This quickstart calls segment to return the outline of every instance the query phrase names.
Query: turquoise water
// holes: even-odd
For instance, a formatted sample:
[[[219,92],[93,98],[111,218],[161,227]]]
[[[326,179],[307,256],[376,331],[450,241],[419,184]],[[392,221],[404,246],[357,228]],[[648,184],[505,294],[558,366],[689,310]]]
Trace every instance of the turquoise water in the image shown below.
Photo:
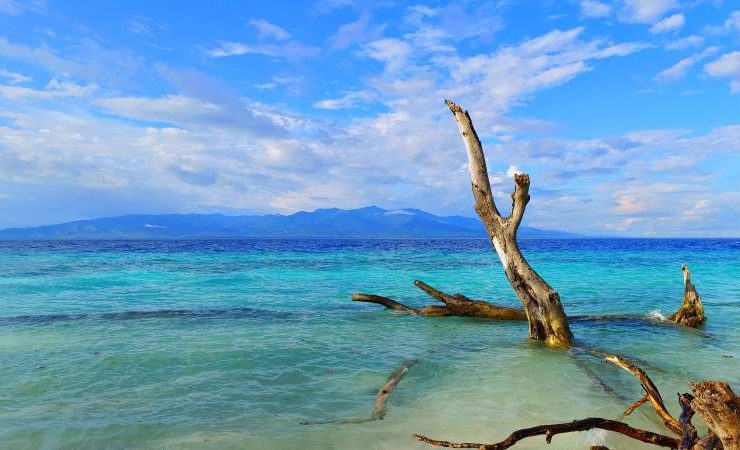
[[[615,418],[642,393],[632,376],[595,358],[581,355],[579,365],[571,352],[543,348],[527,340],[525,324],[461,318],[420,318],[349,300],[350,292],[379,293],[416,306],[433,303],[410,283],[418,278],[447,291],[516,306],[517,302],[487,241],[241,241],[113,242],[0,242],[0,449],[184,448],[189,449],[430,449],[410,438],[413,432],[454,440],[497,442],[518,427],[596,416]],[[674,393],[687,391],[687,381],[722,378],[740,392],[740,242],[729,240],[530,240],[521,244],[532,265],[560,292],[567,314],[633,313],[639,315],[674,312],[682,295],[681,263],[687,263],[704,302],[708,323],[700,330],[648,325],[639,321],[571,324],[579,345],[638,358],[663,393],[670,410],[677,411]],[[391,396],[385,420],[358,424],[299,425],[304,421],[370,416],[377,391],[394,368],[406,358],[419,358]],[[590,432],[555,437],[550,449],[584,448],[591,443],[606,443],[611,448],[642,448],[613,434]],[[632,425],[668,433],[645,406],[627,419]],[[604,379],[619,395],[604,391],[591,381],[584,368]],[[516,448],[544,448],[544,439],[525,440]]]

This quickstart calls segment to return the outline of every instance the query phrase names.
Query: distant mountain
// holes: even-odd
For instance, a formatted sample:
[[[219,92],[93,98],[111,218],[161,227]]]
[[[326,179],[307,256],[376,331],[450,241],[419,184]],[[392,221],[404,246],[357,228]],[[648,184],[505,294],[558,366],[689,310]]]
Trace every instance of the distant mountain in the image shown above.
[[[321,209],[311,212],[299,212],[291,215],[229,216],[218,214],[187,214],[133,215],[77,221],[59,224],[29,228],[13,228],[0,231],[0,239],[175,239],[212,238],[476,238],[487,237],[483,227],[477,218],[457,216],[438,216],[416,209],[387,210],[373,206],[353,210],[331,209]],[[581,236],[565,232],[521,227],[518,235],[522,238],[576,238]]]

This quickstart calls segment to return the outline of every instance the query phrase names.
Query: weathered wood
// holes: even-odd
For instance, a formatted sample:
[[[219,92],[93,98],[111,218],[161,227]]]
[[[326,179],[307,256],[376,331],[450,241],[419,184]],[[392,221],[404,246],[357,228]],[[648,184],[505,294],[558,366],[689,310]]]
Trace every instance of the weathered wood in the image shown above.
[[[683,393],[685,394],[678,394],[678,400],[682,410],[679,419],[680,425],[682,429],[682,434],[679,446],[679,450],[692,450],[698,439],[697,431],[691,422],[692,418],[695,413],[691,406],[691,401],[693,400],[693,396]]]
[[[638,408],[648,401],[648,397],[649,396],[645,395],[644,396],[637,400],[624,411],[621,417],[623,418],[628,416]]]
[[[453,102],[446,100],[447,105],[454,116],[466,148],[476,211],[487,231],[493,246],[498,255],[510,284],[522,303],[528,320],[530,338],[555,346],[570,346],[572,342],[572,334],[558,294],[529,264],[523,256],[518,246],[516,234],[529,199],[530,177],[525,174],[517,174],[514,179],[515,187],[512,197],[512,211],[509,217],[505,218],[501,216],[496,206],[487,170],[486,162],[483,150],[469,114]]]
[[[352,301],[366,302],[379,304],[389,309],[398,310],[421,316],[458,316],[473,317],[497,320],[511,320],[526,321],[526,314],[520,309],[497,305],[483,301],[470,299],[461,294],[449,295],[419,280],[415,280],[414,284],[430,296],[444,303],[446,306],[432,305],[417,309],[412,308],[388,297],[362,293],[354,293],[351,297]]]
[[[690,387],[694,395],[691,406],[701,417],[712,432],[721,442],[724,450],[740,450],[740,398],[734,393],[729,384],[718,381],[704,381],[696,383],[689,383]]]
[[[571,422],[536,426],[515,431],[501,442],[488,444],[482,443],[459,443],[432,439],[424,435],[414,434],[413,437],[420,441],[433,445],[451,448],[472,448],[484,450],[502,450],[510,448],[523,439],[536,436],[545,435],[547,444],[551,443],[552,437],[558,434],[590,430],[596,428],[619,433],[639,441],[658,446],[675,449],[679,446],[679,439],[644,430],[634,428],[623,422],[601,418],[588,418]]]
[[[526,315],[524,311],[520,309],[497,305],[478,300],[472,300],[463,295],[458,293],[450,295],[436,289],[420,280],[415,280],[414,285],[432,297],[444,303],[452,315],[485,318],[499,320],[526,320]]]
[[[396,301],[387,297],[377,295],[360,293],[353,293],[351,296],[352,301],[368,302],[373,303],[379,304],[389,309],[399,310],[414,314],[418,314],[418,310],[411,308]]]
[[[418,359],[411,359],[405,361],[391,373],[386,382],[379,391],[377,395],[373,410],[372,419],[377,420],[381,420],[385,417],[386,411],[386,404],[390,396],[403,377],[405,376],[411,366],[417,363]]]
[[[630,373],[636,377],[642,386],[648,401],[649,401],[667,428],[678,435],[682,435],[682,427],[678,420],[673,417],[668,411],[665,405],[661,395],[657,388],[647,374],[643,370],[627,359],[616,355],[610,355],[603,358],[608,362],[614,364]]]
[[[372,415],[369,417],[359,417],[343,419],[334,419],[314,421],[308,421],[300,422],[301,425],[334,424],[353,424],[369,422],[384,419],[386,412],[386,404],[391,394],[411,367],[419,361],[418,359],[407,359],[402,362],[389,376],[387,380],[378,392],[374,403]]]
[[[661,394],[644,371],[629,361],[621,357],[611,355],[604,359],[633,374],[640,382],[646,392],[645,396],[633,404],[624,415],[627,415],[641,404],[649,401],[669,429],[681,438],[675,438],[652,432],[633,428],[621,421],[601,418],[590,418],[567,423],[544,425],[517,430],[501,442],[489,444],[483,443],[462,443],[438,440],[416,434],[412,435],[418,440],[437,446],[456,448],[476,448],[486,450],[503,450],[511,447],[524,438],[545,434],[548,445],[555,434],[586,430],[596,428],[618,432],[636,440],[660,446],[682,450],[709,450],[713,449],[740,450],[740,398],[736,396],[727,383],[715,381],[703,381],[699,383],[690,383],[694,396],[684,393],[677,396],[682,410],[679,421],[672,417],[665,408]],[[709,426],[709,433],[700,439],[697,432],[691,421],[695,413],[699,414]]]
[[[691,327],[697,327],[705,321],[703,306],[699,295],[694,284],[690,278],[690,272],[687,266],[684,264],[681,269],[683,273],[684,283],[685,288],[682,305],[675,313],[668,317],[670,321]]]

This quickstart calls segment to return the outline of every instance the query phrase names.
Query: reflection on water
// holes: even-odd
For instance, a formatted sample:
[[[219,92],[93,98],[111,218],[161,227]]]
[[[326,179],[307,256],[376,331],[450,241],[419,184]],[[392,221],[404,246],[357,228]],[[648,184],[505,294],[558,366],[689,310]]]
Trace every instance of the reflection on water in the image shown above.
[[[642,391],[631,376],[589,354],[547,349],[528,341],[524,324],[461,318],[422,318],[348,301],[351,291],[384,294],[415,306],[433,303],[410,283],[420,278],[446,291],[512,305],[517,303],[486,241],[249,241],[97,242],[0,242],[0,440],[2,448],[132,448],[371,449],[428,448],[409,437],[418,432],[447,440],[498,441],[517,427],[595,416],[616,418]],[[644,320],[574,321],[572,327],[579,345],[608,352],[621,352],[638,361],[661,389],[671,412],[679,412],[673,393],[686,391],[688,381],[711,378],[728,380],[740,391],[740,334],[736,328],[740,299],[740,248],[726,240],[571,240],[565,241],[524,241],[523,250],[540,273],[558,290],[569,315],[624,314],[641,317],[674,312],[682,297],[681,263],[687,263],[705,304],[708,322],[702,331],[652,325]],[[367,423],[300,425],[301,422],[367,416],[380,387],[401,360],[418,358],[389,399],[386,419]],[[549,449],[582,448],[595,442],[622,449],[641,448],[611,433],[589,432],[555,437]],[[645,406],[628,418],[634,426],[666,432]],[[544,438],[524,441],[517,448],[544,448]]]

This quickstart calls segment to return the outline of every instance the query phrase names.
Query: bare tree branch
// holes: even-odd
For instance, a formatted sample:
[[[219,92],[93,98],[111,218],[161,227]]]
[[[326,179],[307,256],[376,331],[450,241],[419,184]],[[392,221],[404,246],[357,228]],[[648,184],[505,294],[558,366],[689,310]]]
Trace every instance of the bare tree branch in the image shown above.
[[[682,435],[682,428],[680,423],[667,411],[660,393],[648,375],[640,368],[625,358],[615,355],[610,355],[603,358],[607,361],[620,367],[633,375],[638,379],[644,390],[648,400],[654,408],[656,412],[667,428],[678,435]]]
[[[451,448],[472,448],[484,450],[503,450],[512,447],[520,440],[534,436],[545,435],[547,444],[551,442],[553,436],[558,434],[581,431],[585,431],[596,428],[616,432],[646,443],[668,448],[678,448],[679,440],[675,438],[644,430],[634,428],[623,422],[601,418],[588,418],[571,422],[536,426],[515,431],[501,442],[489,444],[481,443],[459,443],[437,440],[422,435],[414,434],[413,437],[420,441],[433,445]]]

